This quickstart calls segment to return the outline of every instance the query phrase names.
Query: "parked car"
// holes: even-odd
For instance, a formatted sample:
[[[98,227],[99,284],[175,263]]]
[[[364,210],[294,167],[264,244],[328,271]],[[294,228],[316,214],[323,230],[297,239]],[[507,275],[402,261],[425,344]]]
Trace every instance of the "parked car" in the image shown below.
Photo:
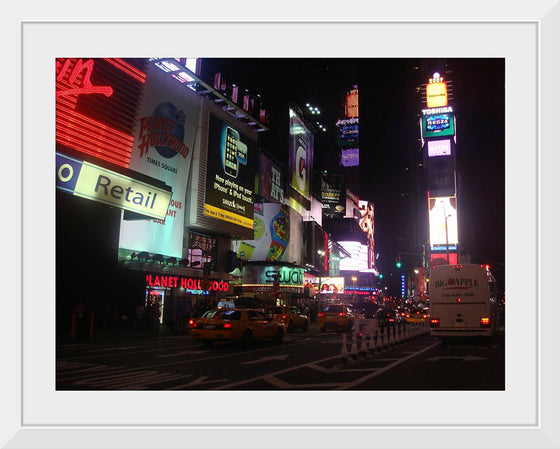
[[[332,304],[326,305],[318,315],[318,320],[319,328],[324,332],[328,329],[333,329],[339,331],[350,331],[353,325],[354,317],[351,311],[347,307],[346,305],[341,303],[337,304]]]
[[[281,322],[285,325],[288,332],[291,332],[295,329],[300,329],[305,332],[308,330],[309,322],[309,318],[295,307],[279,306],[273,306],[265,308],[265,315],[270,314],[274,320]]]
[[[218,341],[238,341],[247,347],[254,339],[272,339],[276,342],[281,342],[284,336],[285,326],[282,322],[277,321],[272,318],[266,318],[262,310],[245,308],[240,309],[215,309],[205,312],[201,318],[191,320],[191,330],[190,335],[195,339],[208,344]]]

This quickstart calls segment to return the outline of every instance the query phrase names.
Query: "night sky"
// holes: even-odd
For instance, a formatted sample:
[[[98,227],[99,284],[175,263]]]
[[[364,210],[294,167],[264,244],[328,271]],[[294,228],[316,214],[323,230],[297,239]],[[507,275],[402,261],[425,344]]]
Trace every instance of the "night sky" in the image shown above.
[[[434,59],[364,59],[322,58],[258,59],[202,59],[202,77],[210,81],[215,72],[221,72],[226,79],[253,95],[260,94],[271,120],[271,129],[263,139],[263,147],[287,164],[287,148],[272,148],[285,140],[273,128],[287,111],[286,106],[292,102],[303,108],[308,101],[322,110],[320,121],[328,130],[316,140],[315,169],[319,170],[335,161],[336,144],[334,123],[341,117],[344,93],[357,84],[360,95],[360,182],[358,195],[361,199],[373,201],[376,209],[376,252],[380,253],[378,265],[382,272],[392,270],[395,256],[398,252],[418,253],[417,243],[427,240],[426,192],[416,188],[417,180],[423,177],[422,161],[418,115],[423,107],[416,89],[436,71],[453,84],[453,97],[449,103],[453,106],[457,122],[457,143],[456,150],[458,177],[459,238],[464,248],[472,257],[472,263],[490,263],[502,291],[505,274],[505,67],[503,59],[462,58]],[[404,262],[415,263],[415,256],[409,255]]]

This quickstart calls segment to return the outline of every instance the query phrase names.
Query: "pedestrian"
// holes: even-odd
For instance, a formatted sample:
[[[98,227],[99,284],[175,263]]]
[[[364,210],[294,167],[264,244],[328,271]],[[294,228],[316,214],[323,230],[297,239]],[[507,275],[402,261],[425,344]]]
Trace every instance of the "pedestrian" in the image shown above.
[[[141,304],[139,304],[136,308],[136,331],[140,331],[144,330],[144,323],[145,309],[145,305]]]
[[[84,302],[81,300],[79,300],[75,307],[73,312],[75,316],[75,320],[76,326],[75,331],[76,333],[76,337],[81,338],[86,336],[86,308]]]

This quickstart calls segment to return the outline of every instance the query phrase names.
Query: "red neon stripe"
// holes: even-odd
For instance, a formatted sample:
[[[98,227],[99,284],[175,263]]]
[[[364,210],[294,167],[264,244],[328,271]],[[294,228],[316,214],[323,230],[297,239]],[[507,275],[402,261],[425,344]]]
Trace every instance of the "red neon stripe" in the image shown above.
[[[93,120],[88,117],[74,111],[61,111],[60,109],[57,113],[57,120],[63,125],[72,125],[76,127],[82,127],[95,133],[96,132],[103,136],[110,135],[109,137],[121,143],[122,145],[127,146],[131,145],[134,139],[132,136],[120,132],[112,128]]]
[[[60,137],[66,136],[70,140],[74,139],[77,141],[89,142],[100,147],[109,149],[114,152],[126,157],[130,157],[131,151],[131,146],[129,147],[121,146],[113,144],[110,139],[93,138],[84,133],[79,130],[76,130],[75,127],[61,126],[57,125],[56,129],[57,131],[57,139],[59,133]]]
[[[73,141],[68,141],[62,138],[62,136],[56,140],[61,144],[66,145],[75,149],[82,153],[92,155],[100,159],[109,161],[117,165],[127,168],[129,167],[130,159],[125,158],[121,157],[115,156],[107,152],[105,148],[103,151],[99,150],[98,147],[93,147],[89,145],[77,143]]]
[[[111,145],[110,140],[93,139],[86,136],[81,133],[71,129],[69,131],[67,127],[61,128],[57,126],[57,140],[65,138],[70,141],[83,144],[92,144],[99,151],[110,151],[125,158],[130,158],[131,152],[129,149]]]
[[[144,83],[146,79],[147,75],[141,71],[119,58],[104,58],[105,60],[125,73],[131,76],[141,82]]]
[[[124,133],[91,118],[74,110],[65,108],[58,108],[57,115],[61,117],[65,117],[68,121],[72,121],[81,120],[85,126],[89,125],[90,128],[95,129],[101,129],[105,132],[110,132],[117,138],[123,141],[128,142],[134,139],[132,136],[126,133]]]

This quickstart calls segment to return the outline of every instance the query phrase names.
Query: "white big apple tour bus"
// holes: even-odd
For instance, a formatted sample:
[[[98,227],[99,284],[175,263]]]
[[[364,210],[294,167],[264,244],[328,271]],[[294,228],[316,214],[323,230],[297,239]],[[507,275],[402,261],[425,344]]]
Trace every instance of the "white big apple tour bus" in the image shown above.
[[[432,268],[430,275],[430,327],[431,335],[444,338],[449,337],[471,337],[479,336],[494,337],[499,329],[499,322],[500,316],[497,295],[496,281],[487,265],[469,264],[462,264],[458,265],[439,265]]]

